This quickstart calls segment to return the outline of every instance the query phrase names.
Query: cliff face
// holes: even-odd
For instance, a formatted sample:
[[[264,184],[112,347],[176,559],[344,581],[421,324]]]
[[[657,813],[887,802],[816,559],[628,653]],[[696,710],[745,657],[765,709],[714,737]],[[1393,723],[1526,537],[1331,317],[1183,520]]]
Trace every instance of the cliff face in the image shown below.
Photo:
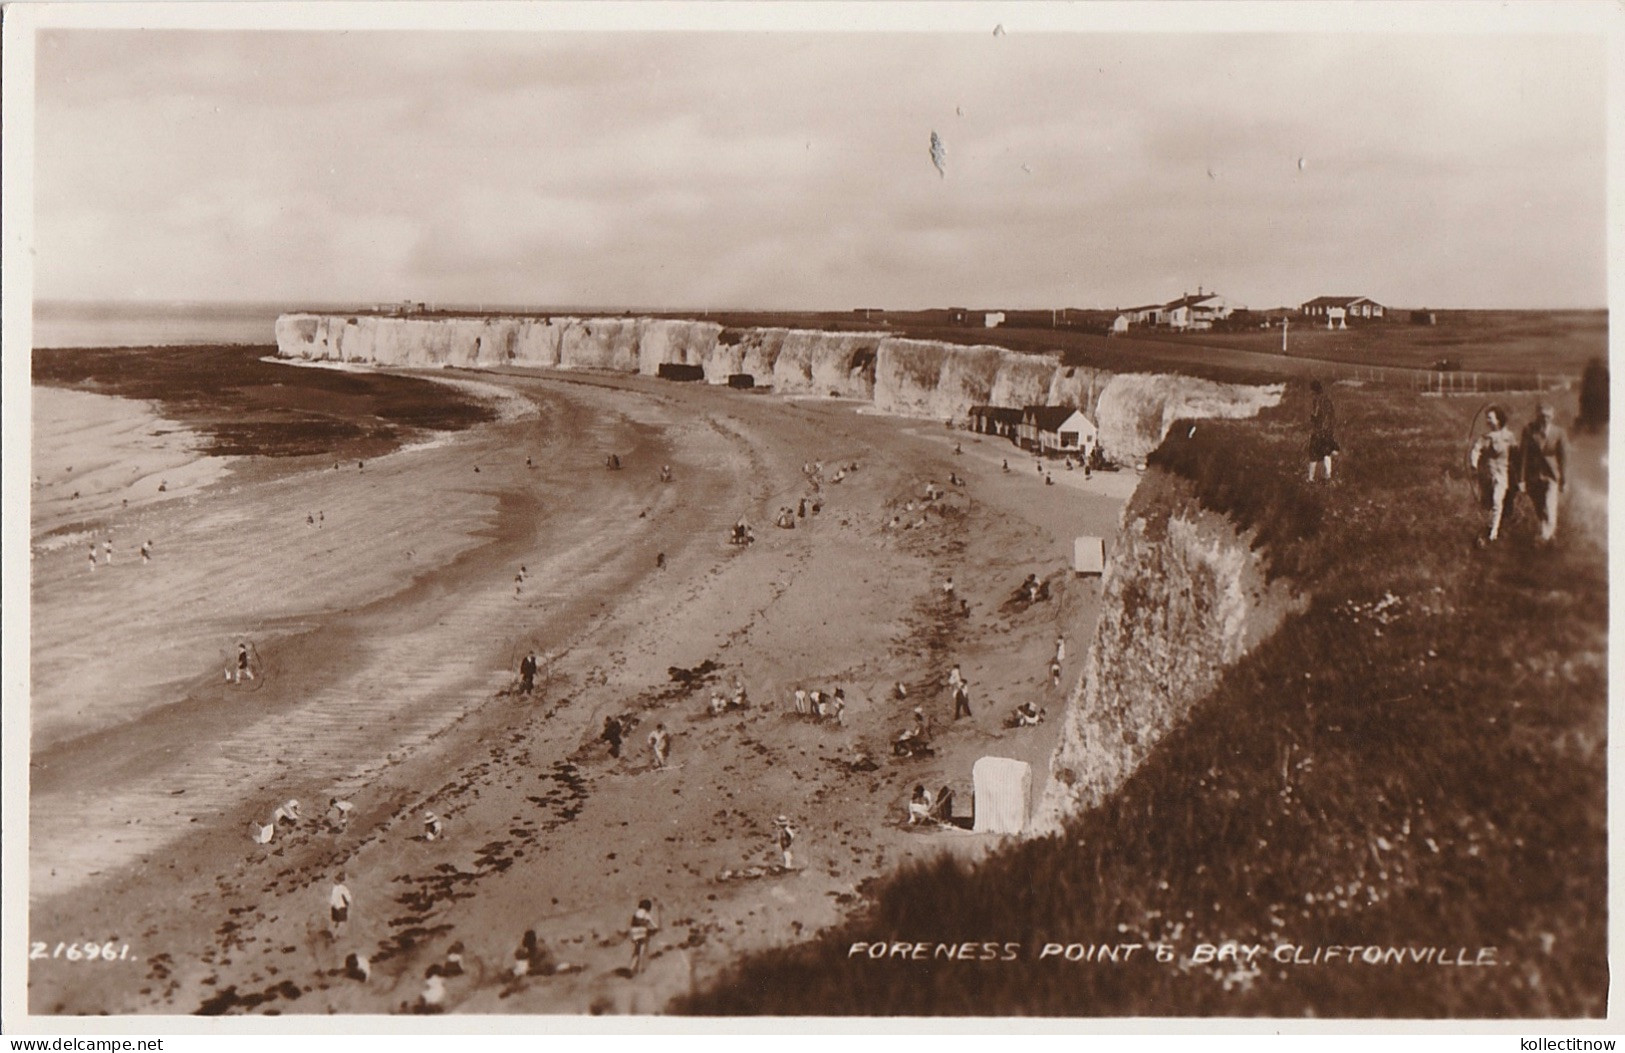
[[[1114,460],[1133,465],[1154,449],[1174,420],[1187,417],[1248,416],[1279,400],[1280,388],[1242,388],[1177,376],[1112,374],[1091,368],[1062,366],[1053,356],[1024,354],[993,346],[967,346],[862,333],[771,328],[728,330],[709,322],[642,318],[430,318],[293,314],[280,317],[276,326],[279,354],[285,357],[420,367],[453,366],[472,368],[519,365],[655,374],[662,363],[700,365],[708,382],[723,384],[731,374],[745,373],[780,392],[865,399],[882,412],[962,422],[973,405],[1022,406],[1036,404],[1078,406],[1098,422],[1102,452]]]
[[[1155,470],[1146,476],[1128,507],[1103,580],[1101,611],[1080,686],[1069,701],[1037,820],[1039,829],[1057,830],[1066,816],[1098,805],[1128,778],[1167,732],[1174,728],[1218,684],[1226,668],[1271,634],[1300,601],[1283,584],[1268,585],[1248,537],[1238,536],[1227,518],[1199,509],[1184,482]]]

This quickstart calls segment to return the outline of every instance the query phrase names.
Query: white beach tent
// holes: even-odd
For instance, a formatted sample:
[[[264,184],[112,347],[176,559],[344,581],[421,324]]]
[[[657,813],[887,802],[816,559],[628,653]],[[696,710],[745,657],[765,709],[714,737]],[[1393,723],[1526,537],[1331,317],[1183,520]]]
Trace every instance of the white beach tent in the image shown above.
[[[1028,813],[1028,801],[1031,784],[1031,767],[1028,763],[1008,758],[985,756],[975,762],[973,769],[974,793],[974,833],[1019,833],[1024,829]]]

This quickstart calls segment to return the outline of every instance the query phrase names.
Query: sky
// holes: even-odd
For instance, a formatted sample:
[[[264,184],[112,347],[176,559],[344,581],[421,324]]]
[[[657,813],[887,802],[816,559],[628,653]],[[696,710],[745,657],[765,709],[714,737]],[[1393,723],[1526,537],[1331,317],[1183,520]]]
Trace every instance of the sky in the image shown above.
[[[1035,32],[318,32],[40,29],[35,40],[34,226],[35,299],[489,304],[704,309],[1128,306],[1171,299],[1200,287],[1256,309],[1297,303],[1318,295],[1365,295],[1398,307],[1593,308],[1606,305],[1605,42],[1601,36]],[[943,144],[942,170],[932,162],[932,132]]]

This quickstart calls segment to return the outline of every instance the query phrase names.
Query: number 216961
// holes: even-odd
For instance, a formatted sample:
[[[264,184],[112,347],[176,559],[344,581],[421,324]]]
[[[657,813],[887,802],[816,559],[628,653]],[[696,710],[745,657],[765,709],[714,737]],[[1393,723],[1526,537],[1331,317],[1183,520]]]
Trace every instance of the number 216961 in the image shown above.
[[[52,948],[46,941],[33,941],[31,945],[29,960],[62,959],[73,961],[117,961],[129,959],[129,945],[109,941],[99,944],[91,941],[69,943],[59,942]]]

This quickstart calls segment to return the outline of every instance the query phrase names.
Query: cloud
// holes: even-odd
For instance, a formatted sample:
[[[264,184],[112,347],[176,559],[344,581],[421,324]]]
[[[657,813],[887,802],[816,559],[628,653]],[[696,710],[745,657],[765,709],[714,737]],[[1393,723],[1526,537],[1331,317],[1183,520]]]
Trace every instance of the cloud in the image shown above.
[[[1332,289],[1431,304],[1598,304],[1604,296],[1603,46],[1595,39],[1553,36],[946,34],[148,32],[46,30],[38,38],[36,185],[39,293],[59,297],[415,299],[657,306],[1031,305],[1146,302],[1202,283],[1253,303],[1291,302]],[[924,145],[935,128],[947,146],[946,178],[932,169]]]

